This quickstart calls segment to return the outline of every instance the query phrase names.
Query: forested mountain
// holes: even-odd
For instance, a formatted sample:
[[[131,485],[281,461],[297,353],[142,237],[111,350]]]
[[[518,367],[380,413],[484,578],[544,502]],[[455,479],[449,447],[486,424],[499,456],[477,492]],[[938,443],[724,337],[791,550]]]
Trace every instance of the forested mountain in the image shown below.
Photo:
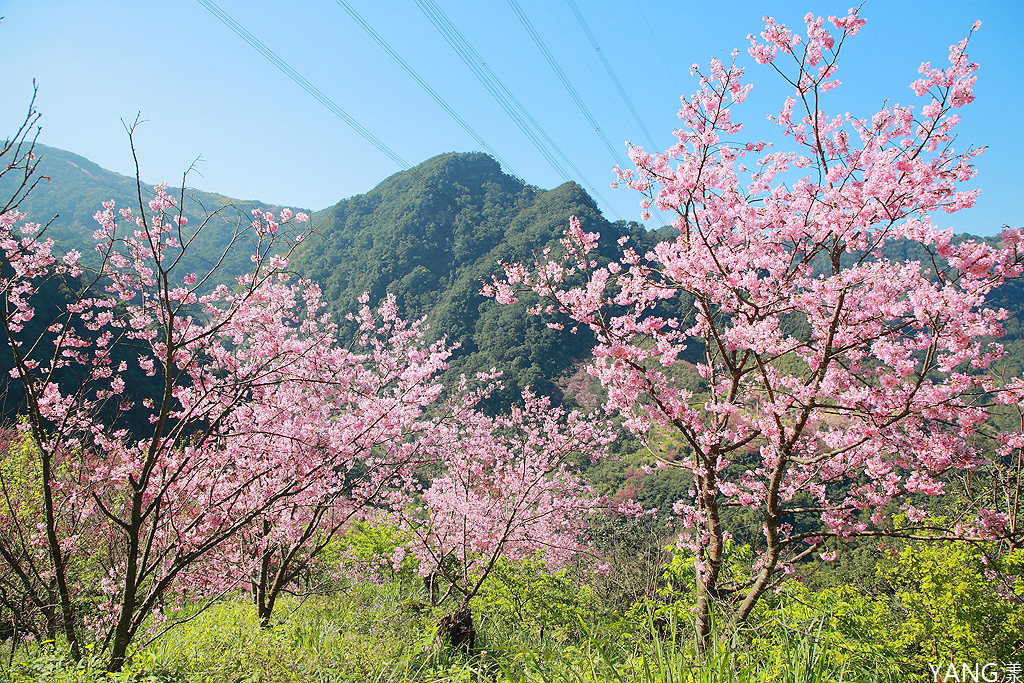
[[[414,168],[391,176],[365,194],[351,197],[312,215],[312,232],[293,255],[292,270],[320,284],[336,318],[344,325],[344,314],[354,310],[363,291],[375,302],[392,292],[397,298],[401,313],[408,319],[426,317],[433,335],[460,345],[446,379],[496,368],[504,372],[509,394],[527,385],[558,397],[558,379],[586,356],[594,339],[585,328],[574,335],[548,328],[545,320],[525,313],[529,300],[513,306],[498,305],[480,294],[481,281],[500,271],[500,262],[533,261],[535,255],[558,240],[573,214],[579,218],[584,230],[601,232],[601,255],[610,257],[617,253],[616,239],[628,232],[641,252],[674,235],[671,227],[649,232],[637,224],[604,220],[593,200],[579,185],[569,182],[551,190],[538,189],[502,172],[498,162],[484,153],[449,153],[428,160]],[[94,213],[109,199],[139,211],[135,179],[108,171],[78,155],[38,144],[42,181],[19,207],[33,221],[44,223],[53,218],[48,231],[60,250],[79,249],[88,258],[93,252]],[[246,231],[251,207],[274,210],[274,206],[188,189],[183,210],[193,230],[211,213],[215,215],[192,246],[185,270],[203,271],[216,261],[238,230],[242,233],[212,282],[229,283],[248,268],[253,241]],[[1012,374],[1024,370],[1024,286],[1019,282],[1006,284],[991,299],[991,304],[1009,310],[1006,370]],[[895,243],[886,246],[886,256],[912,259],[924,256]],[[0,178],[0,196],[10,192],[11,177]],[[154,195],[153,186],[142,184],[143,201]],[[672,307],[685,308],[686,302],[672,301]]]
[[[305,241],[293,261],[294,269],[320,283],[340,314],[351,308],[364,290],[373,301],[393,292],[407,318],[426,317],[434,333],[461,345],[449,371],[449,377],[497,368],[504,371],[511,391],[528,384],[543,391],[553,391],[552,381],[588,352],[593,340],[588,330],[572,335],[551,329],[541,319],[526,314],[526,305],[502,306],[480,295],[481,281],[500,271],[500,262],[529,261],[561,236],[572,215],[578,216],[585,231],[600,231],[605,255],[614,254],[615,240],[626,231],[644,243],[652,239],[636,224],[606,222],[587,193],[573,182],[545,192],[503,173],[495,160],[482,153],[453,153],[432,158],[408,172],[396,173],[366,194],[347,199],[313,216],[315,234]]]
[[[82,252],[84,265],[93,265],[96,261],[93,233],[98,226],[92,215],[103,209],[102,202],[114,200],[119,208],[131,208],[135,214],[139,213],[138,187],[136,179],[106,170],[85,158],[67,151],[36,143],[34,152],[39,157],[38,174],[40,181],[18,206],[30,221],[48,225],[47,236],[54,240],[60,253],[74,248]],[[278,208],[255,200],[241,200],[188,188],[184,195],[183,214],[188,220],[186,233],[191,234],[205,222],[209,223],[189,249],[183,270],[202,273],[219,260],[238,230],[237,248],[229,250],[217,280],[225,283],[247,269],[253,242],[246,230],[251,220],[248,211],[255,207],[272,210]],[[0,197],[11,197],[18,178],[12,174],[0,177]],[[154,186],[142,182],[142,197],[146,202],[155,195]],[[167,191],[177,198],[181,198],[181,189],[169,187]]]
[[[528,384],[543,392],[558,392],[553,380],[588,353],[592,340],[586,329],[574,336],[549,329],[541,319],[525,314],[525,305],[500,306],[480,295],[481,281],[500,271],[499,261],[532,261],[534,254],[558,240],[573,214],[579,217],[585,229],[601,231],[605,254],[612,255],[617,247],[614,240],[626,230],[643,244],[654,243],[638,224],[608,224],[584,189],[571,182],[546,192],[501,172],[500,165],[486,154],[444,154],[389,178],[368,193],[343,200],[312,216],[313,231],[293,258],[292,270],[321,284],[336,318],[344,325],[344,314],[356,309],[358,296],[367,291],[374,303],[389,293],[396,294],[402,315],[411,320],[427,316],[432,335],[460,344],[448,378],[496,368],[504,371],[509,394]],[[92,217],[108,199],[139,212],[136,179],[108,171],[80,156],[38,144],[39,174],[45,177],[18,207],[30,220],[45,224],[60,253],[78,248],[86,265],[95,260],[93,233],[97,226]],[[215,263],[236,232],[242,233],[210,284],[229,283],[249,267],[253,240],[246,232],[251,207],[277,209],[256,201],[243,201],[187,188],[183,205],[189,231],[195,230],[211,212],[216,214],[192,245],[182,272],[202,272]],[[0,178],[0,193],[12,194],[13,177]],[[154,186],[142,184],[143,203],[155,194]]]

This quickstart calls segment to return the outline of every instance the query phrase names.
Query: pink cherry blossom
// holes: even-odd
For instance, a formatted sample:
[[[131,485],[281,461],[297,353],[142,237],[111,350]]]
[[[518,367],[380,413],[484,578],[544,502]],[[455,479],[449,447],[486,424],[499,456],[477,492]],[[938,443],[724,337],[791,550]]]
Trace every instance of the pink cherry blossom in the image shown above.
[[[539,554],[555,569],[585,550],[584,537],[589,518],[599,510],[600,500],[573,470],[570,462],[581,454],[589,458],[599,457],[614,437],[609,427],[593,417],[551,406],[549,399],[523,392],[523,406],[513,406],[509,416],[490,417],[475,406],[484,393],[467,393],[451,404],[451,417],[436,426],[426,447],[434,453],[432,460],[447,465],[443,474],[434,478],[422,495],[423,508],[396,510],[402,525],[411,533],[410,549],[418,559],[420,574],[438,580],[467,603],[479,590],[500,557],[518,561]]]
[[[805,17],[806,38],[768,17],[760,37],[750,36],[750,55],[793,88],[770,119],[779,133],[771,140],[745,140],[737,114],[749,86],[743,68],[712,60],[707,70],[694,66],[698,92],[681,100],[677,144],[663,153],[630,148],[635,169],[617,170],[619,181],[641,194],[640,207],[675,212],[676,239],[661,242],[647,255],[626,252],[617,267],[591,265],[597,238],[569,225],[561,253],[549,253],[533,265],[511,264],[483,292],[510,302],[519,290],[531,289],[544,300],[535,312],[558,311],[593,329],[597,339],[590,371],[607,390],[607,408],[621,413],[625,426],[644,438],[653,424],[686,444],[685,456],[673,464],[693,474],[694,492],[676,506],[680,546],[692,553],[699,583],[698,630],[709,638],[711,602],[728,607],[734,624],[747,616],[776,575],[821,548],[825,539],[884,533],[879,509],[909,492],[940,496],[951,473],[982,469],[996,448],[982,449],[978,439],[989,415],[989,397],[1008,406],[1021,401],[1020,380],[988,378],[983,374],[1003,350],[982,340],[1000,336],[1006,312],[985,307],[986,299],[1005,279],[1020,277],[1024,258],[1019,232],[1007,230],[999,247],[976,241],[952,242],[952,230],[940,230],[931,220],[973,205],[978,191],[958,188],[975,174],[971,160],[984,150],[952,146],[960,107],[971,103],[978,66],[967,58],[967,39],[950,48],[947,68],[923,65],[911,89],[922,101],[914,106],[890,106],[864,118],[824,110],[837,73],[839,52],[864,23],[855,10],[841,18]],[[742,504],[766,521],[745,579],[727,578],[722,571],[728,529],[720,510]],[[1002,521],[1017,510],[982,511],[978,524],[922,531],[935,537],[1007,538],[1019,544],[1022,527]],[[685,294],[693,309],[681,319],[659,317],[659,302]],[[884,257],[886,245],[911,242],[925,259],[900,263]],[[684,353],[699,358],[694,373],[680,360]],[[1019,447],[1016,440],[1004,439],[1003,458]],[[796,521],[814,530],[795,534]]]
[[[303,216],[256,211],[252,222],[261,242],[251,270],[233,287],[201,288],[209,274],[181,273],[175,257],[181,223],[166,215],[177,204],[161,185],[143,213],[123,211],[110,201],[95,216],[101,265],[94,284],[45,322],[46,340],[31,339],[24,323],[37,314],[36,297],[48,279],[79,277],[77,254],[54,258],[52,242],[35,233],[15,238],[20,214],[0,216],[5,331],[16,362],[12,374],[26,394],[26,433],[36,451],[40,487],[49,492],[40,505],[40,526],[27,549],[43,572],[26,590],[57,612],[74,655],[81,656],[82,633],[72,600],[91,600],[96,615],[85,624],[105,647],[110,668],[119,668],[133,639],[149,616],[178,591],[212,595],[250,583],[256,585],[261,616],[266,622],[274,601],[346,523],[368,505],[389,505],[383,494],[409,490],[414,469],[426,456],[416,442],[431,425],[423,410],[440,399],[442,388],[437,378],[452,350],[442,341],[426,343],[423,323],[402,321],[392,297],[373,310],[365,302],[356,317],[360,329],[355,341],[341,340],[325,309],[320,288],[285,271],[294,244],[282,226]],[[135,403],[126,394],[130,366],[154,378],[156,392]],[[84,552],[107,569],[98,595],[75,573]],[[10,506],[0,509],[0,525],[19,523],[10,515]]]

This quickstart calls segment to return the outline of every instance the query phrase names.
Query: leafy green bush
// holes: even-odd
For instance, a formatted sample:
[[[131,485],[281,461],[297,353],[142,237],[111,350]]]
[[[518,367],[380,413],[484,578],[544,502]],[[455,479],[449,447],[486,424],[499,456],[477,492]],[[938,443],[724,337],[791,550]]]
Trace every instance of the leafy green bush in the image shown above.
[[[581,623],[594,623],[602,611],[594,589],[573,576],[569,568],[550,573],[542,559],[535,558],[514,562],[500,557],[491,575],[474,602],[474,609],[488,622],[495,624],[497,631],[515,631],[517,641],[539,641],[549,637],[559,642],[578,639],[583,635]]]
[[[329,550],[321,564],[329,564],[331,559],[340,564],[343,572],[348,572],[347,578],[355,580],[366,579],[381,582],[398,581],[404,583],[414,582],[417,565],[415,556],[400,550],[409,539],[400,530],[386,524],[374,524],[357,520]],[[392,558],[398,559],[397,567]]]
[[[950,542],[933,544],[914,542],[906,545],[891,563],[879,567],[879,571],[890,585],[893,593],[893,627],[889,638],[908,660],[919,663],[922,668],[929,662],[971,661],[986,662],[1010,660],[1021,655],[1024,640],[1024,548],[1002,557],[989,556],[982,545]]]

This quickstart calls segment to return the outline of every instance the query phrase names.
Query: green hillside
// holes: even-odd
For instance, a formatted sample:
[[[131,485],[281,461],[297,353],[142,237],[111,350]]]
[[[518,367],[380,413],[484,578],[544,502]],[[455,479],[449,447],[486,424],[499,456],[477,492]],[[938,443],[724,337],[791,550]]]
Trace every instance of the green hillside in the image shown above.
[[[98,225],[92,216],[102,208],[102,203],[113,199],[119,207],[130,207],[138,214],[139,201],[136,179],[106,170],[85,158],[64,150],[37,144],[34,152],[39,158],[38,175],[43,177],[32,192],[27,195],[18,208],[32,221],[42,224],[50,223],[46,233],[62,252],[75,248],[82,252],[84,265],[96,265],[93,234]],[[193,271],[203,273],[221,257],[237,230],[243,233],[237,241],[238,248],[231,250],[218,277],[217,282],[226,282],[246,271],[251,264],[248,258],[253,242],[245,232],[251,220],[249,210],[254,207],[273,210],[278,208],[255,200],[244,201],[212,193],[186,188],[183,214],[189,219],[188,229],[195,231],[208,216],[213,216],[189,250],[189,255],[183,265],[184,272]],[[12,195],[16,180],[15,174],[0,177],[0,198]],[[142,183],[142,197],[146,202],[155,195],[155,186]],[[181,198],[181,188],[168,187],[168,192],[177,198]]]
[[[369,292],[372,301],[392,292],[407,318],[426,317],[434,333],[461,345],[449,371],[449,378],[497,367],[505,372],[510,392],[528,384],[544,392],[557,391],[552,381],[588,353],[593,340],[588,330],[572,335],[547,328],[544,320],[526,314],[526,303],[503,307],[480,295],[481,281],[500,271],[499,262],[529,261],[561,236],[572,215],[578,216],[585,230],[601,232],[603,254],[615,254],[617,237],[627,231],[643,242],[652,240],[638,224],[608,223],[587,193],[573,182],[545,192],[503,173],[495,160],[482,153],[453,153],[435,157],[406,172],[395,174],[366,194],[347,199],[313,216],[316,233],[304,243],[292,263],[294,269],[320,283],[339,314],[351,309],[361,292]]]
[[[364,291],[374,302],[393,292],[404,316],[411,319],[426,317],[433,335],[460,345],[446,379],[496,368],[504,372],[509,395],[528,385],[558,398],[560,379],[589,354],[593,339],[587,329],[573,335],[548,328],[544,319],[525,314],[529,299],[515,306],[502,306],[480,295],[481,282],[500,272],[500,262],[531,261],[544,247],[554,245],[574,214],[585,230],[601,232],[601,255],[610,258],[619,252],[614,240],[628,232],[641,252],[675,235],[671,226],[647,233],[639,224],[604,220],[591,196],[571,181],[551,190],[538,189],[502,172],[499,163],[484,153],[450,153],[431,158],[413,169],[390,176],[367,193],[343,200],[312,215],[312,233],[294,254],[291,269],[321,284],[325,299],[342,325]],[[93,253],[94,214],[105,200],[114,199],[119,206],[138,206],[135,179],[113,173],[73,153],[38,144],[42,181],[19,207],[31,220],[43,223],[54,218],[47,231],[61,250],[78,249],[89,258]],[[191,247],[184,271],[203,272],[215,263],[238,230],[240,236],[210,284],[227,283],[250,267],[251,240],[246,233],[251,207],[274,210],[274,206],[188,189],[183,209],[193,230],[210,212],[215,215]],[[997,290],[990,304],[1008,309],[1005,370],[1012,375],[1024,369],[1024,283],[1016,282]],[[920,251],[898,242],[886,245],[886,256],[902,259],[922,258]],[[685,300],[664,303],[662,314],[686,315],[690,307]],[[0,197],[12,193],[13,177],[0,177]],[[143,200],[155,194],[153,186],[142,184]]]

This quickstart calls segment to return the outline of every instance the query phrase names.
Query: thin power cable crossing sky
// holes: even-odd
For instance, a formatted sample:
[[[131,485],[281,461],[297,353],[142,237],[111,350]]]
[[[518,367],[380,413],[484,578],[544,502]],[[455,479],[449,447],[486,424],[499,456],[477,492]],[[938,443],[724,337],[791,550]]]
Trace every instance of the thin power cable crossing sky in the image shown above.
[[[405,60],[357,11],[345,0],[335,0],[338,5],[347,12],[366,33],[372,37],[382,49],[436,101],[463,129],[510,173],[522,182],[521,176],[494,150],[487,143]],[[534,194],[537,202],[552,214],[556,213],[549,199],[547,192]]]
[[[654,31],[643,9],[641,0],[634,0],[636,7],[646,26],[654,44],[661,58],[666,70],[674,85],[677,93],[681,95],[684,91],[668,61]]]
[[[534,131],[538,132],[576,174],[576,178],[590,190],[591,195],[605,204],[618,221],[623,219],[589,182],[583,174],[552,139],[497,75],[490,68],[461,32],[432,0],[416,0],[417,5],[451,47],[535,147],[561,176],[564,182],[573,180]],[[558,215],[550,201],[550,193],[536,194],[538,203],[554,215]]]
[[[423,176],[401,156],[344,110],[283,59],[246,29],[228,13],[211,0],[196,0],[206,9],[316,100],[401,168],[412,173],[429,189],[457,209],[462,208],[457,201]],[[565,155],[486,65],[468,42],[435,5],[431,8],[439,14],[439,22],[434,24],[455,48],[458,43],[463,49],[458,51],[468,65],[480,64],[498,84],[492,93],[501,102],[503,97],[509,98],[508,105],[512,115],[515,111],[513,105],[517,106],[530,121],[569,164],[595,197],[610,207],[609,203],[593,188],[580,171]],[[567,181],[571,179],[558,164],[535,135],[529,136]],[[542,195],[537,199],[549,210],[553,210],[546,196]],[[402,65],[405,61],[393,50],[386,50]],[[366,22],[359,22],[374,38],[376,33]],[[514,120],[521,122],[525,132],[533,133],[521,118],[513,116]],[[418,82],[428,90],[432,90],[421,77]],[[445,106],[446,111],[461,120],[457,113]],[[623,220],[612,207],[611,211],[617,220]],[[385,43],[382,38],[378,43],[383,47]],[[478,142],[482,142],[479,135],[474,135]],[[415,72],[409,67],[410,76]],[[354,19],[359,15],[352,12]],[[451,39],[445,32],[450,31]],[[339,5],[346,9],[340,0]],[[501,164],[501,159],[494,154]]]
[[[319,102],[399,166],[407,169],[411,166],[398,154],[334,102],[240,24],[211,0],[196,0],[230,29]]]
[[[31,75],[40,83],[40,109],[46,113],[42,142],[79,153],[107,168],[123,172],[134,167],[124,149],[121,119],[149,106],[146,172],[156,179],[173,178],[200,156],[206,160],[196,186],[237,197],[258,197],[275,204],[322,208],[370,189],[405,166],[375,146],[284,73],[285,68],[237,35],[203,3],[185,3],[180,12],[160,14],[159,3],[64,2],[56,14],[48,2],[2,0],[5,65],[0,78],[10,96],[0,103],[0,114],[9,127],[21,123]],[[940,0],[943,12],[928,12],[936,0],[908,0],[866,8],[868,27],[844,48],[844,86],[828,97],[836,111],[868,107],[904,92],[923,60],[944,61],[946,46],[963,38],[977,18],[986,22],[971,40],[971,59],[982,64],[976,101],[966,112],[957,138],[990,148],[977,162],[978,175],[969,186],[984,189],[975,207],[943,219],[943,226],[990,236],[1001,224],[1024,224],[1011,170],[1024,152],[1024,126],[1014,134],[998,135],[1000,113],[1024,107],[1024,71],[1007,66],[1024,47],[1011,28],[1024,23],[1024,2],[966,3]],[[453,150],[485,150],[399,68],[335,3],[275,3],[210,0],[231,15],[410,165]],[[679,95],[693,93],[687,66],[722,54],[762,26],[763,4],[749,0],[731,5],[724,15],[706,2],[653,3],[648,0],[573,0],[660,149],[670,147],[671,114],[679,108]],[[535,46],[507,3],[435,1],[451,18],[574,162],[628,220],[637,218],[636,193],[608,189],[610,157]],[[413,4],[346,0],[522,177],[543,187],[554,188],[563,180],[466,68]],[[649,146],[566,0],[516,0],[614,146],[627,139]],[[786,86],[742,53],[737,62],[759,86],[744,115],[754,137],[772,137],[774,131],[756,112],[770,106]],[[202,107],[153,107],[143,74],[179,74],[183,71],[210,76],[189,81],[188,92]],[[114,30],[136,58],[120,59],[101,43],[74,41],[82,32],[100,35]],[[301,156],[301,165],[267,162],[266,144],[253,144],[254,133]],[[158,49],[144,27],[158,25],[181,49]],[[800,8],[779,6],[777,20],[801,24]],[[460,193],[439,178],[434,182],[462,204]],[[916,22],[924,29],[907,35],[905,27]],[[125,85],[110,91],[111,78]],[[104,98],[88,98],[107,87]]]
[[[611,66],[585,19],[574,0],[567,0],[568,4],[599,58],[622,99],[627,106],[633,117],[646,139],[651,151],[659,150],[646,126],[633,105],[621,83]]]
[[[376,148],[404,170],[412,172],[427,187],[457,209],[461,208],[457,202],[445,192],[428,181],[397,153],[349,114],[258,39],[215,3],[211,0],[196,0],[230,29],[321,104]]]
[[[618,220],[624,220],[613,207],[587,179],[586,177],[500,79],[480,56],[465,37],[432,0],[415,0],[419,8],[506,112],[545,158],[562,176],[564,180],[573,180],[552,155],[550,149],[554,150],[558,155],[575,174],[575,178],[585,185],[592,195],[602,202]],[[546,143],[542,143],[538,137],[525,122],[524,118],[533,126]]]
[[[524,119],[525,111],[521,106],[517,107],[507,88],[502,88],[499,80],[490,73],[483,61],[445,15],[433,3],[422,0],[415,0],[418,7],[455,52],[534,146],[556,171],[564,182],[571,180],[570,175],[551,153]]]
[[[603,93],[602,101],[615,108],[616,112],[620,115],[623,122],[627,120],[629,115],[624,109],[620,100],[609,90],[610,84],[605,84],[605,79],[601,77],[595,69],[589,54],[589,46],[586,53],[580,49],[576,36],[576,30],[569,31],[552,6],[552,0],[543,0],[548,16],[558,27],[566,44],[571,46],[580,58],[581,62],[593,77],[594,81]]]
[[[616,149],[574,87],[567,77],[541,37],[537,32],[528,18],[516,0],[507,0],[510,6],[566,90],[570,95],[601,140],[616,164],[625,167],[625,163],[620,154],[620,150]]]
[[[605,56],[584,17],[574,0],[567,0],[568,4],[599,58],[620,95],[649,144],[649,151],[656,152],[660,150],[654,141],[652,136],[632,103],[610,63]],[[667,223],[652,201],[648,210],[662,226]],[[628,168],[628,165],[621,165],[620,168]]]
[[[556,75],[594,129],[610,154],[615,165],[621,168],[628,168],[629,164],[611,142],[591,112],[567,77],[528,17],[522,9],[517,0],[508,0],[509,4]],[[662,225],[666,223],[659,211],[652,204],[648,209]],[[597,195],[602,202],[607,203],[604,199]]]
[[[484,149],[514,176],[521,177],[446,101],[435,91],[406,61],[346,0],[335,0],[337,4],[349,14],[352,18],[424,91]]]

